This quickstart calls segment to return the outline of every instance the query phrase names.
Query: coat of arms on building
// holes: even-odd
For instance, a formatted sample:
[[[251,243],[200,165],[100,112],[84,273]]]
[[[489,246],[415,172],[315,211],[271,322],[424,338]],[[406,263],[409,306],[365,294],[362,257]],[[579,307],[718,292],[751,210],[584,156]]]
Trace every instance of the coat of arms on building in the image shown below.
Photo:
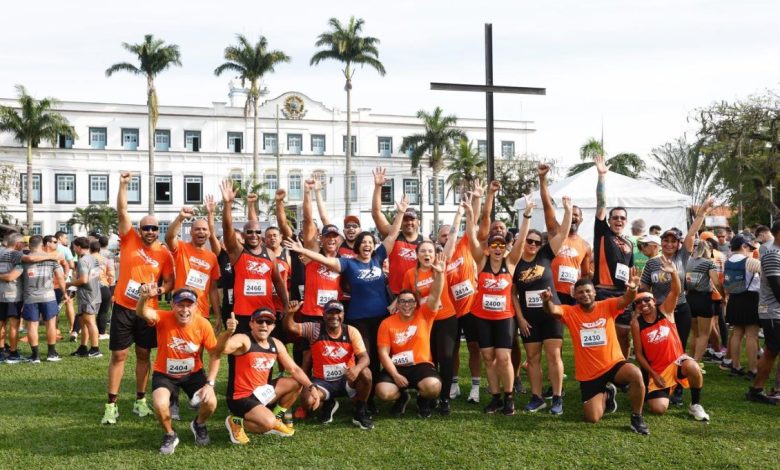
[[[307,112],[304,107],[304,102],[302,98],[296,95],[291,95],[285,99],[283,107],[283,113],[286,119],[300,119],[304,117]]]

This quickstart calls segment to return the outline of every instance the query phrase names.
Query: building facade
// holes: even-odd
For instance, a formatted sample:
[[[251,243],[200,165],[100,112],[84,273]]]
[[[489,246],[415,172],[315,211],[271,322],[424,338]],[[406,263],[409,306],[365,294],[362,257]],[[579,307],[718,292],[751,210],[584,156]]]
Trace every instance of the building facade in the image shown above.
[[[400,148],[403,137],[424,131],[417,116],[373,113],[370,108],[358,108],[352,112],[352,174],[348,182],[345,174],[346,112],[323,104],[297,92],[287,92],[262,103],[259,109],[259,129],[260,179],[271,196],[280,187],[287,189],[287,205],[300,211],[304,180],[313,176],[323,183],[326,206],[331,218],[339,223],[344,214],[344,185],[349,183],[352,213],[360,217],[363,227],[374,227],[370,213],[373,188],[372,170],[378,166],[385,167],[391,180],[382,191],[382,204],[389,209],[404,193],[409,195],[413,206],[422,212],[424,234],[434,229],[431,169],[423,168],[421,174],[411,169],[408,154]],[[115,206],[119,171],[131,171],[134,175],[128,195],[131,218],[136,221],[147,213],[149,192],[147,109],[145,105],[77,102],[62,102],[58,109],[76,129],[78,138],[42,143],[33,153],[34,232],[46,234],[65,228],[75,208],[103,203]],[[220,198],[218,183],[225,178],[245,181],[252,174],[253,118],[243,116],[246,91],[231,84],[230,102],[214,102],[211,107],[161,106],[154,140],[156,152],[154,183],[155,212],[164,230],[183,205],[200,206],[208,193]],[[26,182],[25,167],[26,149],[7,132],[0,135],[0,162],[13,164],[19,174],[20,192],[4,202],[7,212],[21,224],[25,221]],[[531,121],[495,121],[496,154],[511,158],[525,149],[527,136],[534,131]],[[486,148],[484,119],[458,118],[458,125],[484,154]],[[443,172],[439,194],[441,221],[448,221],[454,212],[459,196],[443,183],[448,175]],[[15,107],[19,104],[13,99],[0,99],[0,105]]]

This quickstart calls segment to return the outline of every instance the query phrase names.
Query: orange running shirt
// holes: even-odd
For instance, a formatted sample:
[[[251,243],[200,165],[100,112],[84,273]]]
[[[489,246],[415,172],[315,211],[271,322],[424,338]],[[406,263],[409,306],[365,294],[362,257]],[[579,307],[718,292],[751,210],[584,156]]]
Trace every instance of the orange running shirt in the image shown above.
[[[402,290],[407,289],[415,292],[421,305],[425,303],[430,292],[431,287],[433,283],[433,269],[426,270],[416,267],[408,270],[405,274],[402,285]],[[455,315],[455,309],[450,298],[446,293],[449,290],[446,277],[445,276],[442,294],[440,297],[441,307],[436,316],[435,320],[441,320],[449,318]]]
[[[188,287],[198,293],[198,310],[203,317],[209,318],[209,294],[212,283],[217,281],[220,277],[220,271],[216,255],[208,249],[195,247],[192,243],[179,241],[176,248],[173,252],[176,276],[174,283],[174,289]]]
[[[125,235],[120,237],[120,270],[114,293],[116,303],[130,310],[135,310],[139,297],[140,285],[146,283],[158,282],[161,277],[173,276],[174,270],[172,257],[168,249],[157,240],[150,246],[145,245],[139,234],[132,228]],[[149,300],[147,305],[153,308],[157,308],[157,297]]]
[[[487,320],[502,320],[514,317],[515,315],[511,299],[512,292],[512,276],[507,267],[504,259],[498,273],[492,273],[490,260],[488,258],[483,269],[479,274],[477,280],[477,291],[472,306],[471,313],[475,316]]]
[[[432,364],[432,357],[430,347],[430,334],[436,314],[425,303],[414,312],[410,321],[405,321],[399,313],[387,317],[380,325],[377,336],[377,347],[390,347],[390,356],[395,367],[402,367],[425,363]]]
[[[236,316],[249,316],[256,310],[263,307],[274,309],[272,290],[274,265],[264,247],[258,256],[245,249],[241,254],[234,265],[234,312]]]
[[[261,347],[250,332],[248,336],[250,343],[250,348],[246,353],[239,355],[228,354],[228,361],[229,369],[226,395],[228,399],[237,400],[251,396],[257,388],[269,383],[272,370],[277,358],[277,344],[274,338],[268,338],[268,347]]]
[[[469,247],[469,241],[467,233],[457,243],[453,254],[447,265],[446,272],[448,289],[446,291],[455,309],[456,315],[459,317],[471,312],[472,305],[475,297],[476,289],[476,266]]]
[[[587,254],[589,248],[587,242],[578,235],[571,237],[567,236],[564,241],[561,248],[555,257],[552,262],[553,280],[556,292],[572,296],[574,284],[581,276],[581,265]]]
[[[329,300],[338,300],[341,294],[340,273],[331,270],[327,267],[315,261],[310,261],[306,266],[305,270],[306,274],[305,278],[304,299],[300,311],[302,315],[317,317],[321,317],[324,313],[322,308]]]
[[[312,369],[312,376],[327,381],[336,381],[345,376],[346,370],[356,366],[355,356],[367,352],[363,340],[358,330],[353,326],[342,325],[340,335],[335,338],[330,336],[322,323],[307,322],[301,324],[302,333],[301,337],[309,341],[311,347]]]
[[[607,372],[618,363],[624,360],[616,335],[614,319],[624,311],[618,307],[621,298],[617,297],[595,302],[593,312],[586,312],[578,305],[571,306],[567,305],[560,306],[563,311],[562,322],[568,327],[574,349],[575,365],[575,377],[579,382],[594,380]]]
[[[201,349],[211,350],[216,346],[217,342],[213,329],[208,320],[201,316],[193,315],[190,322],[185,326],[180,326],[176,319],[175,313],[171,311],[157,311],[157,320],[155,324],[157,337],[158,350],[153,370],[173,378],[181,378],[198,371],[203,367],[201,356]]]
[[[676,325],[665,316],[658,311],[655,322],[651,323],[646,322],[641,314],[637,318],[639,325],[643,354],[654,371],[661,374],[672,364],[684,354],[681,340],[678,334]]]
[[[417,260],[416,248],[423,240],[422,235],[418,235],[414,241],[409,242],[404,238],[403,234],[399,234],[387,259],[389,264],[389,270],[388,283],[391,293],[397,295],[402,289],[403,277],[408,270],[416,266]]]

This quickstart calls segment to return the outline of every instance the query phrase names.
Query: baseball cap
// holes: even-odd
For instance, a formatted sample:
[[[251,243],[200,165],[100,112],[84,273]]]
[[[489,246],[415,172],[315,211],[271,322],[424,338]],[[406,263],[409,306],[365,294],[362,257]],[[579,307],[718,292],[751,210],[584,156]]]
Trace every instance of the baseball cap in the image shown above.
[[[263,307],[254,311],[251,317],[252,322],[253,321],[259,318],[264,318],[262,317],[268,318],[274,321],[276,320],[276,313],[271,309],[267,307]]]
[[[660,236],[661,240],[668,237],[673,237],[678,240],[678,241],[682,239],[682,234],[678,229],[674,228],[667,230]]]
[[[741,233],[734,236],[731,241],[731,250],[734,251],[741,249],[742,245],[747,245],[754,249],[756,248],[756,243],[755,245],[754,238],[750,235]]]
[[[186,301],[197,302],[197,293],[189,288],[180,288],[173,293],[172,298],[172,303],[178,303],[182,301]]]
[[[705,240],[705,241],[712,238],[716,238],[716,235],[711,231],[703,231],[705,232],[701,232],[700,237],[701,240]]]
[[[328,224],[324,226],[323,227],[321,233],[322,236],[335,235],[340,235],[340,232],[337,226],[332,224]]]
[[[344,219],[344,226],[351,222],[356,224],[361,227],[360,219],[355,215],[347,215]]]
[[[657,235],[646,235],[644,236],[639,238],[638,241],[639,243],[648,244],[655,244],[659,246],[661,246],[661,239],[662,238]]]
[[[344,308],[342,303],[337,300],[329,300],[323,307],[323,312],[326,313],[337,311],[342,313],[344,312]]]
[[[417,211],[413,208],[407,208],[405,212],[403,217],[406,218],[416,219],[418,218]]]

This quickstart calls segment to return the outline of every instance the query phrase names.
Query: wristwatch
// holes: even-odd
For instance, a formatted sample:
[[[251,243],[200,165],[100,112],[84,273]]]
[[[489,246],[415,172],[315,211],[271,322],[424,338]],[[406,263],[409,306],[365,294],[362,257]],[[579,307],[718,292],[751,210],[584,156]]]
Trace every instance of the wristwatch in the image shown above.
[[[215,386],[215,380],[208,380],[207,383],[208,385],[212,386],[213,389]]]

